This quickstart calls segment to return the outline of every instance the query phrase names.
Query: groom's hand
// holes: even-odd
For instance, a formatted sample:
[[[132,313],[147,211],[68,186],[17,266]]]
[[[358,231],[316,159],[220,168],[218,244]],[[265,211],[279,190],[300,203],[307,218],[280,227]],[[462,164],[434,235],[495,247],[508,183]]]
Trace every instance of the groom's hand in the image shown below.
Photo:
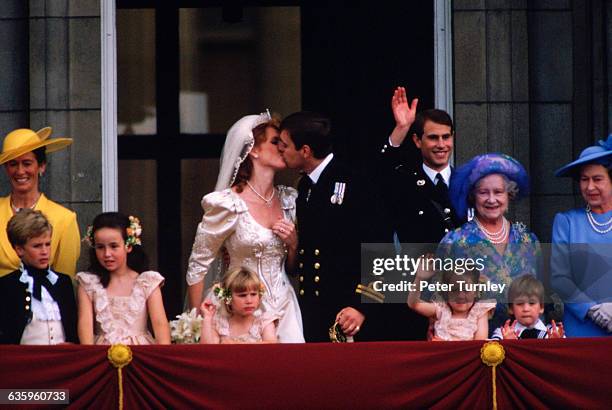
[[[346,307],[337,314],[336,319],[342,330],[346,336],[353,336],[360,331],[362,325],[365,319],[364,315],[355,309],[351,307]]]

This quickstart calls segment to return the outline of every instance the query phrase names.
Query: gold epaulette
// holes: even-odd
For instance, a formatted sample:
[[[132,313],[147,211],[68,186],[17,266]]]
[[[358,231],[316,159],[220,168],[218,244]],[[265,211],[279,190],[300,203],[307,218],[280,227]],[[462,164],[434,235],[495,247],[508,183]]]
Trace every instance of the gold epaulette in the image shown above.
[[[362,284],[358,284],[356,288],[355,292],[375,301],[379,303],[384,303],[385,295],[381,292],[374,290],[373,285],[374,282],[372,282],[366,286]]]

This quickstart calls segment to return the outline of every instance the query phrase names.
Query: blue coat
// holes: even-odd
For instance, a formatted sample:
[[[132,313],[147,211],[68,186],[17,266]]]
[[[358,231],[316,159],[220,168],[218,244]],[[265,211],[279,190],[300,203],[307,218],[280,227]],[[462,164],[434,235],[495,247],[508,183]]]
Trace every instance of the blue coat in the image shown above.
[[[595,232],[588,222],[584,208],[579,208],[557,214],[554,220],[552,238],[551,275],[551,284],[564,301],[564,328],[569,337],[611,336],[606,330],[596,325],[587,315],[588,311],[593,305],[605,302],[612,302],[612,231],[605,234]],[[593,214],[597,221],[602,222],[609,220],[612,216],[612,211],[602,215]]]

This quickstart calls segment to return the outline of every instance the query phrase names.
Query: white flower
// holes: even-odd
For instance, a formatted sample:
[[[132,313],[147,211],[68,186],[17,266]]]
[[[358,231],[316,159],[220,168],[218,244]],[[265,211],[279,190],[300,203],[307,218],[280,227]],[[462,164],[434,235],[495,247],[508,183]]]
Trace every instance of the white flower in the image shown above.
[[[202,320],[203,320],[202,316],[196,313],[196,309],[194,308],[189,312],[184,312],[181,314],[176,316],[177,320],[170,321],[171,333],[171,338],[174,343],[187,344],[199,343],[201,331]]]

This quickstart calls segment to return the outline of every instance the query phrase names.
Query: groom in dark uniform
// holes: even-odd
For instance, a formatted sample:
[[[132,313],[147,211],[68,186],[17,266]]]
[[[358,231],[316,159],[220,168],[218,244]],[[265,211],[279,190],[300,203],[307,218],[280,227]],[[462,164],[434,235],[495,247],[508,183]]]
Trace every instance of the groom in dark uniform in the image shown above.
[[[368,330],[377,319],[368,314],[369,304],[361,303],[360,293],[355,291],[360,283],[360,267],[361,242],[378,241],[383,235],[368,230],[373,226],[379,228],[383,225],[377,217],[376,198],[368,195],[362,179],[356,177],[354,171],[338,159],[332,152],[330,119],[320,114],[311,112],[297,112],[286,117],[281,123],[279,149],[289,168],[298,169],[304,173],[298,185],[297,214],[297,224],[299,241],[297,263],[292,271],[298,275],[299,285],[298,296],[303,318],[305,339],[309,342],[330,341],[328,329],[337,321],[346,336],[357,335],[356,340],[374,340],[374,336],[368,336]],[[364,213],[359,206],[368,207],[368,214]],[[363,221],[364,217],[372,220]]]

